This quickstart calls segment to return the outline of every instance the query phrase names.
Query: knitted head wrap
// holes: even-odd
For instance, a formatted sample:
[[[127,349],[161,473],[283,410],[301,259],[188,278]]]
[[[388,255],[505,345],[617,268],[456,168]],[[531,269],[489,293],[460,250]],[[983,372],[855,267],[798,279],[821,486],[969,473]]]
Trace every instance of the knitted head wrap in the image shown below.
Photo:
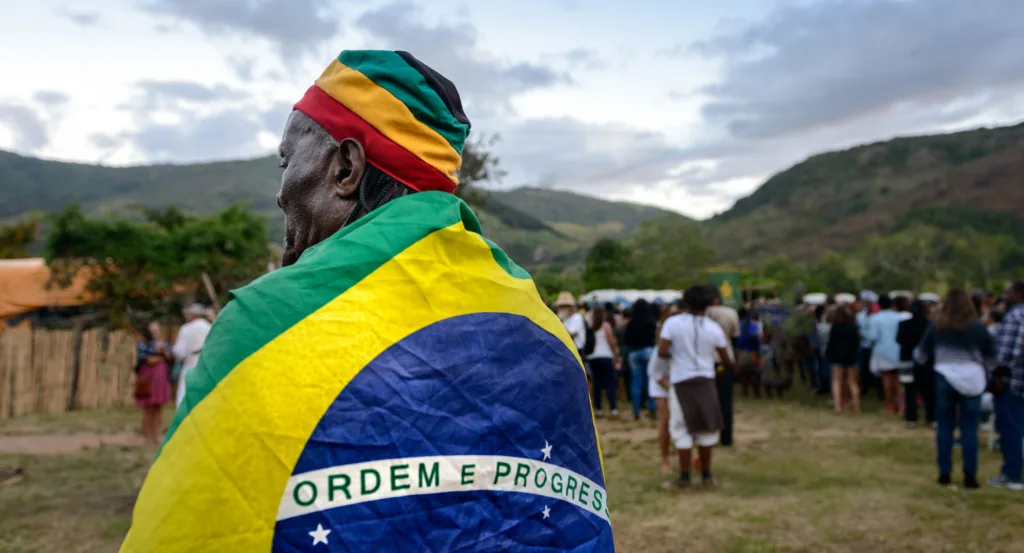
[[[352,138],[360,141],[365,150],[368,162],[410,188],[419,191],[435,190],[453,193],[458,184],[457,172],[461,164],[461,156],[471,125],[463,110],[458,92],[453,83],[408,53],[400,51],[359,50],[341,52],[294,107],[317,122],[336,139]]]

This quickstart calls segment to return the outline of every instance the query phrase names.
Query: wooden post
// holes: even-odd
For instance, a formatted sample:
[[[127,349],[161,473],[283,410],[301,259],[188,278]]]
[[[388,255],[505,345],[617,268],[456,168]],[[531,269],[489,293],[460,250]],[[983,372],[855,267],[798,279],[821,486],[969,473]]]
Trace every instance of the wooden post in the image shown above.
[[[72,333],[72,360],[70,364],[66,402],[66,411],[73,411],[76,407],[76,398],[78,386],[81,357],[82,337],[85,321],[82,317],[77,317],[73,320]]]
[[[204,286],[213,306],[215,310],[219,313],[220,309],[220,305],[211,280],[208,274],[204,271],[202,274],[202,278]]]

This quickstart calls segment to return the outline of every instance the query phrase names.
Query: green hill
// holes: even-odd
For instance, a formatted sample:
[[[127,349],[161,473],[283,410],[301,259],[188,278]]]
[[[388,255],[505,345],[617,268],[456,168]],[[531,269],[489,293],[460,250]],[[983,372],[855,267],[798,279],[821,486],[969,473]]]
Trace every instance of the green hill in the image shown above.
[[[580,194],[550,189],[524,187],[505,192],[493,192],[492,197],[503,204],[524,212],[530,213],[558,229],[573,234],[584,229],[602,229],[600,233],[626,236],[632,234],[642,222],[654,218],[670,216],[683,217],[677,213],[653,207],[623,202],[612,202]]]
[[[777,174],[750,195],[737,201],[732,208],[706,222],[707,235],[725,261],[752,260],[770,253],[786,253],[797,259],[816,259],[823,249],[844,251],[862,242],[866,237],[900,229],[913,220],[949,227],[1013,225],[1012,221],[1024,216],[1019,209],[1024,203],[1024,123],[1009,127],[987,128],[949,134],[900,138],[818,155]]]
[[[1007,127],[975,130],[942,135],[907,137],[816,155],[770,178],[752,194],[737,201],[731,209],[703,223],[706,236],[724,262],[750,265],[770,254],[784,253],[797,260],[816,260],[824,250],[850,251],[872,236],[900,231],[918,223],[948,230],[971,229],[991,235],[1020,236],[1024,226],[1024,124]],[[200,164],[111,167],[44,160],[0,151],[0,222],[37,210],[53,211],[76,201],[89,213],[118,212],[134,204],[153,206],[176,205],[193,214],[217,211],[234,202],[245,201],[268,218],[268,234],[274,242],[281,234],[282,218],[273,198],[279,186],[279,169],[274,157]],[[486,233],[522,265],[559,268],[580,263],[589,245],[602,236],[628,237],[647,219],[681,215],[654,207],[609,201],[564,191],[528,187],[490,193],[484,204],[476,207]]]
[[[219,210],[234,202],[244,201],[268,218],[268,234],[275,242],[282,233],[283,219],[275,200],[281,174],[275,157],[270,156],[249,160],[183,165],[170,164],[126,167],[113,167],[46,160],[0,151],[0,221],[13,219],[31,211],[54,211],[76,201],[90,214],[123,212],[132,205],[160,206],[175,205],[190,213],[207,213]],[[557,266],[580,262],[589,244],[604,235],[628,236],[643,220],[673,214],[667,211],[620,202],[610,202],[561,191],[523,188],[506,192],[494,192],[476,210],[489,237],[500,245],[518,262],[528,265],[543,263]]]

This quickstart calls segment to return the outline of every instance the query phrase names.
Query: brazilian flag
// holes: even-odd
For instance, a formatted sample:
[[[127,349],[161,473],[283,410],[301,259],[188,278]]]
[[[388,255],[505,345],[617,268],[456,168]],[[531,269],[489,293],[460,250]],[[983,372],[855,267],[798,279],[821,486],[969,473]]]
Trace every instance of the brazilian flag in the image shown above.
[[[237,291],[215,323],[196,368],[188,375],[187,393],[139,495],[123,552],[270,552],[613,551],[613,545],[601,459],[582,365],[569,335],[540,298],[528,275],[481,235],[477,219],[463,201],[443,192],[423,192],[394,200],[304,253],[296,264],[274,272]]]

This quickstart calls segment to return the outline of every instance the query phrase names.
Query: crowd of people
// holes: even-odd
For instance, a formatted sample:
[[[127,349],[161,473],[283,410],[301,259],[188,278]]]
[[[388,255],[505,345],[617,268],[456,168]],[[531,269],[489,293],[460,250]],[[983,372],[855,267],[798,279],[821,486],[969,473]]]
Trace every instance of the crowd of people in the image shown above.
[[[617,396],[620,381],[626,390],[635,420],[647,416],[658,422],[662,471],[670,474],[670,448],[677,449],[680,472],[672,487],[691,488],[692,448],[697,447],[696,466],[704,486],[713,486],[712,447],[732,444],[733,387],[738,383],[744,396],[782,396],[798,377],[811,387],[811,393],[826,397],[836,414],[861,412],[863,396],[877,392],[883,413],[901,417],[908,427],[918,427],[922,421],[934,429],[940,485],[951,485],[953,447],[962,448],[962,483],[967,489],[978,488],[979,425],[993,424],[1004,459],[1000,474],[988,480],[989,485],[1024,491],[1024,280],[1012,284],[1002,296],[952,289],[942,298],[929,294],[842,294],[796,305],[779,321],[779,300],[751,302],[737,311],[724,305],[716,288],[698,285],[685,290],[681,300],[671,305],[652,304],[642,299],[630,306],[577,304],[569,292],[561,293],[553,306],[585,361],[591,381],[595,416],[619,416]]]

